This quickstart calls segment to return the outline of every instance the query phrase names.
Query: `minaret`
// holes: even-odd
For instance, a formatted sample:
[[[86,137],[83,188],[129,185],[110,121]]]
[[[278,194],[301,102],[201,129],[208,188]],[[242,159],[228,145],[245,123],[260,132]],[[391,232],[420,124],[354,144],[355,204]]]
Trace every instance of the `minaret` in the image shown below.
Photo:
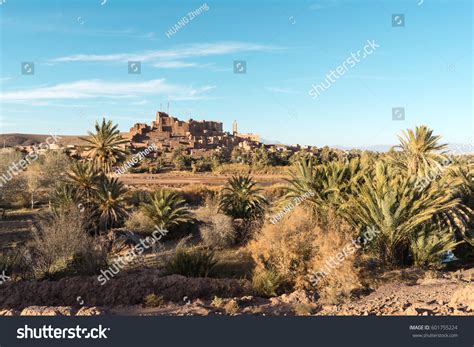
[[[238,126],[236,121],[235,119],[232,125],[232,132],[234,136],[238,134]]]

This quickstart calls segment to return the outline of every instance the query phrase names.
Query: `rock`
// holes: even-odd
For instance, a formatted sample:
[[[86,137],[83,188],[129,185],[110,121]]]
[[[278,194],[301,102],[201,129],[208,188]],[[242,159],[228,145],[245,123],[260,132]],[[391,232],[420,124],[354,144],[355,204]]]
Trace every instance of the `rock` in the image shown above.
[[[89,316],[104,315],[106,312],[98,307],[94,307],[96,306],[92,307],[82,307],[76,314],[76,316]]]
[[[50,307],[48,306],[30,306],[25,308],[21,311],[20,316],[71,316],[72,312],[72,308],[67,306]]]
[[[415,307],[415,311],[416,310],[418,314],[425,316],[429,315],[433,315],[434,313],[434,308],[432,307]]]
[[[411,316],[416,316],[418,315],[418,311],[412,306],[408,307],[404,312],[404,315]]]
[[[460,306],[465,308],[470,311],[474,311],[474,284],[469,284],[462,287],[454,292],[448,305],[456,309]]]
[[[280,302],[290,304],[299,304],[297,303],[306,304],[311,304],[315,302],[316,301],[315,294],[308,291],[305,291],[301,290],[299,291],[295,291],[289,294],[284,294],[279,297],[280,301]]]

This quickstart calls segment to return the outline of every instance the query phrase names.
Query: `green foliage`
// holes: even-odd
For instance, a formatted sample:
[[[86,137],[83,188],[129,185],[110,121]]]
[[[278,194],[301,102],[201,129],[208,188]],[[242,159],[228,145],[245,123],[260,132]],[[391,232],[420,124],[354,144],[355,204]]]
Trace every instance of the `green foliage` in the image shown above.
[[[107,230],[120,225],[128,214],[124,207],[126,190],[123,184],[116,178],[110,178],[105,176],[101,179],[93,198],[94,210],[99,219],[99,225],[102,230]]]
[[[403,135],[399,137],[400,144],[394,148],[401,149],[401,153],[393,157],[393,164],[397,166],[407,173],[410,176],[416,175],[419,176],[428,176],[430,171],[434,168],[440,167],[443,162],[446,158],[445,153],[442,151],[446,149],[447,144],[439,144],[440,136],[434,136],[433,131],[426,126],[422,125],[415,128],[415,131],[410,129],[403,131]]]
[[[269,297],[276,296],[278,288],[281,284],[281,279],[277,272],[270,270],[263,269],[259,271],[254,273],[252,277],[252,286],[256,294],[263,297]]]
[[[124,148],[124,145],[129,142],[129,141],[121,136],[117,124],[113,125],[111,120],[107,121],[103,117],[102,123],[96,122],[95,127],[95,133],[88,132],[89,138],[80,138],[89,144],[85,147],[88,157],[92,159],[96,167],[106,173],[110,172],[113,165],[125,158],[127,152]]]
[[[229,179],[228,184],[222,191],[222,194],[220,204],[220,208],[224,213],[233,217],[248,220],[262,218],[264,214],[264,208],[267,203],[266,199],[260,194],[261,189],[257,188],[255,183],[250,176],[243,176],[237,175]]]
[[[153,194],[150,202],[142,205],[142,209],[145,214],[149,218],[161,229],[170,230],[170,228],[192,221],[192,218],[189,210],[185,205],[185,200],[183,199],[175,192],[163,189]]]
[[[425,226],[413,234],[411,241],[410,247],[413,257],[414,265],[420,267],[429,266],[435,264],[439,264],[444,254],[450,250],[454,249],[459,243],[459,242],[454,241],[453,235],[449,231],[443,230],[439,230],[431,226]]]
[[[166,266],[167,271],[171,274],[177,274],[189,277],[208,277],[218,262],[214,259],[214,253],[211,251],[204,250],[197,248],[178,248],[175,253]]]
[[[186,154],[186,150],[184,147],[180,146],[173,151],[172,156],[172,160],[174,165],[177,170],[189,170],[191,167],[192,162],[192,158],[191,156]]]
[[[319,218],[323,220],[331,210],[338,215],[348,196],[352,195],[354,190],[359,183],[362,173],[362,167],[359,159],[353,159],[349,161],[341,162],[331,162],[327,164],[320,165],[316,165],[315,159],[311,157],[306,158],[302,157],[299,162],[295,163],[295,171],[291,173],[291,179],[287,180],[289,184],[286,194],[282,202],[283,205],[288,201],[305,196],[304,204],[310,207]]]

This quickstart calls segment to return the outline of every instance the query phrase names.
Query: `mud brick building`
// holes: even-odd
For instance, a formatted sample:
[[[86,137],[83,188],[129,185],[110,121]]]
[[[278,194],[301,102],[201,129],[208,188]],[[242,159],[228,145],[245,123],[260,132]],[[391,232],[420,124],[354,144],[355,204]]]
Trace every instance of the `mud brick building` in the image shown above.
[[[179,147],[183,147],[191,154],[197,156],[204,156],[214,150],[230,151],[236,146],[254,147],[259,145],[259,139],[258,135],[252,134],[238,134],[235,130],[232,134],[223,131],[223,123],[214,121],[199,121],[191,119],[188,122],[182,121],[163,112],[157,112],[156,119],[150,125],[142,123],[135,124],[130,130],[130,141],[132,149],[137,149],[149,146],[153,143],[157,146],[160,152],[170,152]]]

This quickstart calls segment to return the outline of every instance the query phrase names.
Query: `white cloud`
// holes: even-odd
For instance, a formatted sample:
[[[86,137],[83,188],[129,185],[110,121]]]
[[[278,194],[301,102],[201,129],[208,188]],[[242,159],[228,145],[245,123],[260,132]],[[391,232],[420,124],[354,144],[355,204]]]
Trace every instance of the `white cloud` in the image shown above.
[[[274,46],[240,42],[221,42],[217,43],[200,43],[184,45],[173,49],[155,50],[136,53],[104,54],[105,55],[95,54],[80,54],[61,57],[50,60],[56,62],[114,62],[137,61],[145,62],[165,60],[178,60],[188,58],[200,57],[250,52],[256,52],[277,50],[282,49]]]
[[[200,67],[205,65],[200,65],[196,63],[190,63],[179,61],[161,61],[163,62],[158,62],[153,64],[153,68],[154,67],[165,69],[183,68],[194,67]]]
[[[167,83],[164,79],[156,79],[142,82],[112,82],[100,80],[84,80],[67,83],[58,84],[53,86],[44,86],[31,89],[27,89],[14,91],[6,91],[0,95],[0,100],[6,102],[15,102],[74,99],[111,98],[136,98],[145,96],[164,95],[171,100],[195,100],[205,98],[201,94],[215,88],[212,86],[205,86],[197,88]]]
[[[287,94],[301,94],[301,92],[295,91],[291,89],[284,88],[270,87],[266,87],[265,90],[272,92]]]

